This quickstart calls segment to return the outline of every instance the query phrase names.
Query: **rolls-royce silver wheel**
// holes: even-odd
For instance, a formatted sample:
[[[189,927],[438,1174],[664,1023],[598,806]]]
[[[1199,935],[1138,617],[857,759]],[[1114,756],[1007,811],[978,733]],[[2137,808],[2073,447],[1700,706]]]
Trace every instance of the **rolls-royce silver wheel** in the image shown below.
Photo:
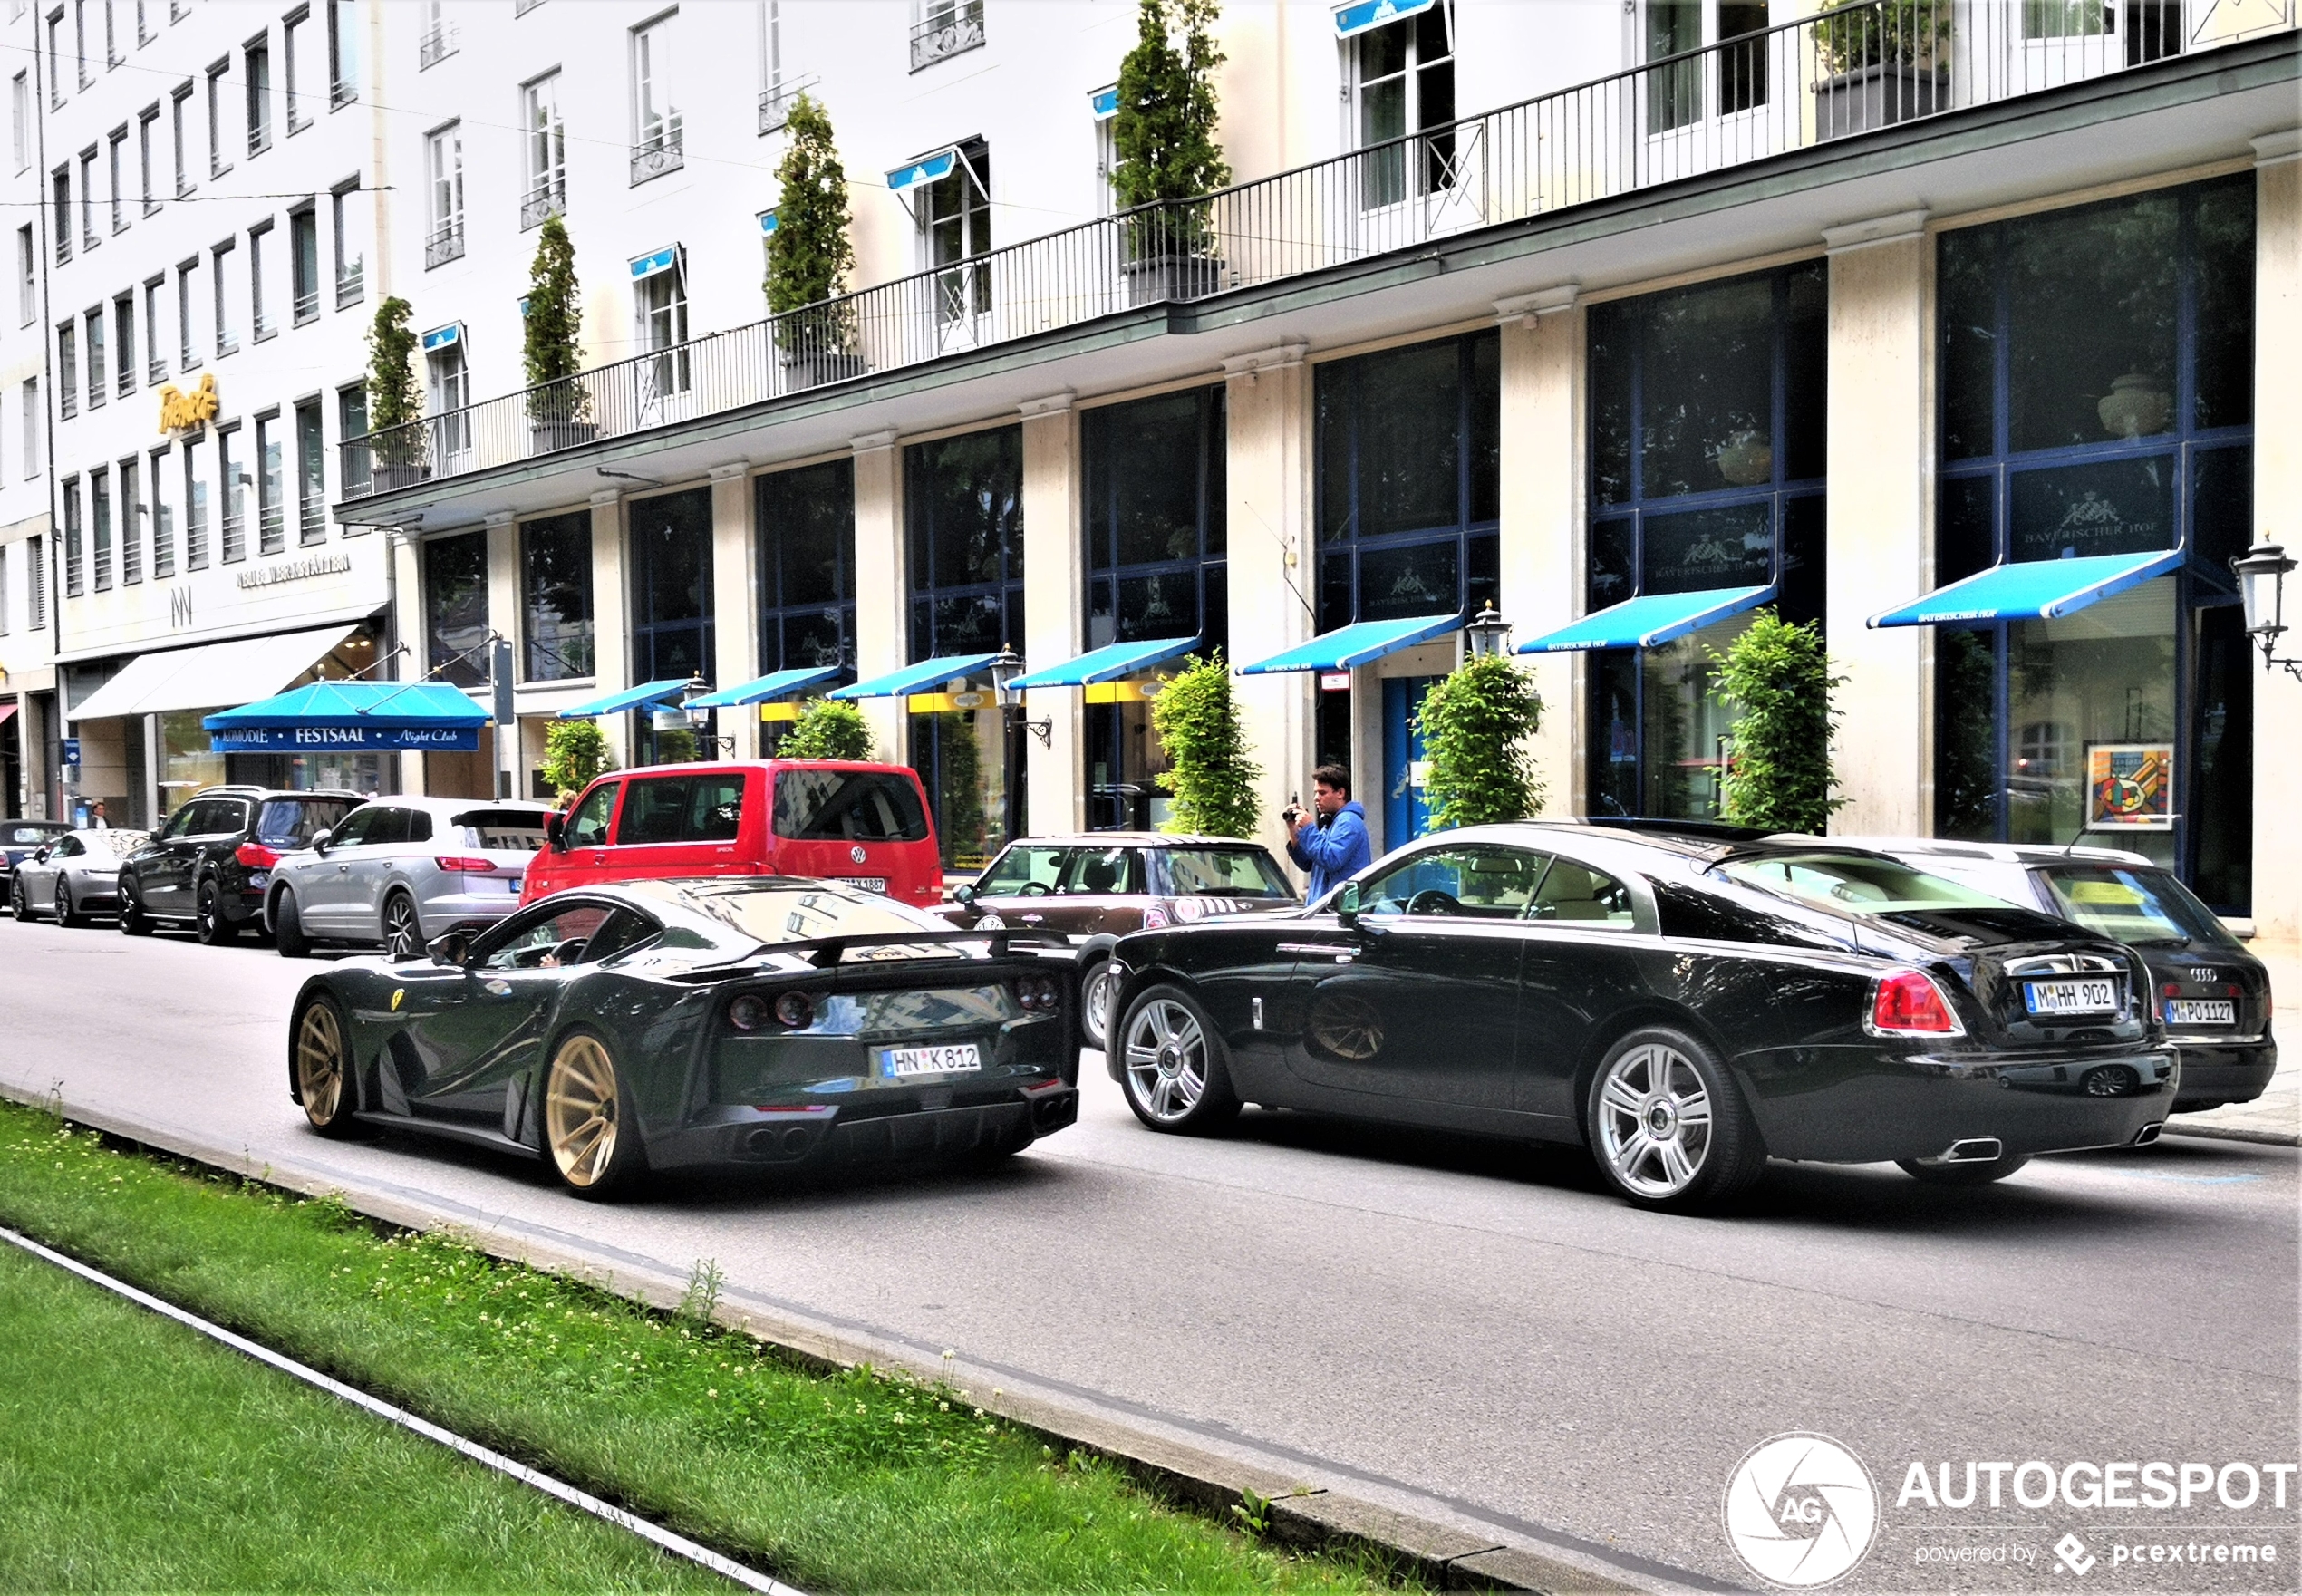
[[[1081,1030],[1088,1045],[1099,1050],[1108,1048],[1113,1007],[1118,992],[1120,971],[1115,961],[1106,958],[1090,968],[1081,984]]]
[[[382,928],[387,956],[395,961],[413,959],[423,950],[424,943],[417,910],[413,902],[403,894],[395,893],[387,897],[382,909]]]
[[[1633,1032],[1614,1045],[1596,1074],[1588,1100],[1586,1132],[1602,1174],[1620,1194],[1644,1207],[1683,1209],[1713,1206],[1746,1188],[1764,1170],[1765,1151],[1730,1075],[1703,1043],[1675,1030],[1654,1028]]]
[[[1221,1040],[1199,1003],[1176,985],[1158,985],[1139,994],[1128,1010],[1119,1031],[1122,1062],[1121,1079],[1130,1108],[1146,1125],[1162,1131],[1198,1133],[1234,1118],[1241,1105],[1232,1088]]]

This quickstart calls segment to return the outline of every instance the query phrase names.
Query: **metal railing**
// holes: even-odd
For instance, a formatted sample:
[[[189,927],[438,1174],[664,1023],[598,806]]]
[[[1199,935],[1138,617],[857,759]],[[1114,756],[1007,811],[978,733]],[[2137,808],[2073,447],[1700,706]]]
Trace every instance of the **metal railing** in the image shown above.
[[[427,237],[425,248],[425,266],[427,270],[462,256],[465,252],[464,228],[462,219],[459,218],[435,227]]]
[[[443,22],[425,31],[421,37],[419,50],[420,70],[427,70],[459,49],[459,33],[455,24]]]
[[[785,125],[798,95],[815,87],[819,82],[819,74],[808,74],[805,76],[787,78],[759,93],[758,103],[758,132],[762,135],[777,131]]]
[[[565,173],[555,171],[551,177],[531,188],[522,199],[519,215],[519,226],[522,230],[533,228],[550,217],[566,215]]]
[[[2191,31],[2047,32],[2129,12],[2089,0],[1862,0],[1848,5],[1195,198],[1141,207],[736,328],[342,443],[345,498],[356,498],[763,401],[1166,301],[1185,302],[1425,246],[1439,238],[1545,214],[1948,111],[2126,70],[2161,57],[2294,28],[2298,0],[2249,0],[2247,6],[2193,7]]]
[[[982,0],[958,0],[958,4],[933,12],[912,29],[910,36],[910,71],[915,73],[941,60],[984,45],[985,33]]]
[[[336,273],[336,307],[341,310],[359,302],[364,292],[364,263],[361,260]]]
[[[316,285],[295,294],[292,305],[292,324],[299,325],[316,318],[320,310],[320,295]]]
[[[675,113],[661,125],[658,131],[634,144],[631,150],[629,184],[634,186],[683,167],[683,125]]]

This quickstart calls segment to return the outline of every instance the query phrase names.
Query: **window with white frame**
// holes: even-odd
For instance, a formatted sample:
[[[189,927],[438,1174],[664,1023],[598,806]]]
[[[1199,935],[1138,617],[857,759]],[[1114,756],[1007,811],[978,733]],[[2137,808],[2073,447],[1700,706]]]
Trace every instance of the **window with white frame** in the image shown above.
[[[964,265],[988,253],[992,245],[988,189],[991,170],[987,145],[978,139],[960,147],[950,173],[916,189],[917,218],[926,267],[939,268],[937,299],[942,319],[951,323],[985,313],[990,309],[990,275],[985,264]]]
[[[107,327],[105,313],[102,305],[84,312],[82,318],[85,331],[87,367],[87,406],[92,410],[102,406],[108,395]]]
[[[116,392],[121,397],[131,397],[138,386],[135,294],[131,291],[116,295],[112,303],[113,341]]]
[[[150,497],[150,567],[155,579],[169,579],[175,575],[177,561],[174,508],[168,492],[167,467],[170,450],[164,446],[150,452],[149,483]]]
[[[444,467],[470,448],[469,378],[460,328],[456,328],[452,338],[435,343],[427,353],[429,401],[438,459]]]
[[[689,352],[683,347],[688,340],[688,296],[684,285],[684,252],[675,247],[647,257],[643,265],[655,267],[635,282],[636,339],[642,351],[660,355],[650,366],[650,377],[658,399],[688,392],[691,381]]]
[[[69,318],[56,324],[55,367],[57,380],[56,393],[60,418],[70,419],[78,413],[78,389],[80,378],[77,328],[75,322]]]
[[[166,278],[163,274],[150,278],[143,286],[144,308],[145,378],[148,385],[158,385],[165,380],[169,368],[163,353],[161,325]]]
[[[1363,32],[1346,43],[1350,60],[1353,138],[1358,148],[1376,151],[1361,160],[1361,207],[1371,209],[1404,202],[1410,191],[1425,193],[1449,189],[1454,181],[1455,138],[1451,131],[1438,131],[1414,142],[1390,143],[1414,133],[1446,129],[1456,118],[1456,84],[1450,0],[1441,0],[1416,15]]]
[[[225,80],[229,68],[228,58],[212,64],[208,70],[208,124],[210,178],[219,178],[231,169],[231,163],[226,160],[223,129],[226,124],[225,111],[226,95]]]
[[[121,577],[123,585],[140,583],[144,576],[144,534],[147,517],[141,498],[142,486],[140,458],[131,455],[118,461],[116,469],[120,525]]]
[[[93,145],[80,154],[79,164],[81,239],[83,249],[94,248],[100,243],[95,208],[96,179],[99,152]]]
[[[565,213],[566,131],[558,102],[559,72],[556,68],[522,86],[521,127],[526,177],[519,222],[523,228],[537,226],[547,217]]]
[[[1089,98],[1094,122],[1096,158],[1096,180],[1094,189],[1095,213],[1099,216],[1111,215],[1117,208],[1114,180],[1118,160],[1115,136],[1117,92],[1116,86],[1095,92]]]
[[[44,629],[47,624],[47,576],[44,561],[45,539],[35,537],[26,540],[27,607],[27,624],[34,631]]]
[[[62,45],[65,8],[59,5],[47,16],[46,52],[51,109],[61,109],[65,102],[64,78],[62,71],[63,56]]]
[[[331,191],[331,229],[333,244],[336,303],[338,310],[358,302],[363,295],[364,252],[360,240],[360,218],[355,209],[360,186],[357,179],[338,184]]]
[[[21,385],[22,401],[22,456],[24,477],[30,479],[37,477],[42,471],[43,416],[41,408],[40,380],[35,377],[25,379]]]
[[[267,285],[276,280],[275,227],[269,219],[249,228],[247,256],[251,313],[250,326],[253,339],[259,343],[275,335],[277,330],[267,295]]]
[[[110,183],[111,230],[115,234],[124,231],[130,226],[126,207],[127,196],[123,172],[128,131],[124,124],[109,136],[107,150]]]
[[[28,326],[37,318],[39,294],[37,249],[34,227],[30,223],[18,228],[20,324]]]
[[[319,253],[316,214],[312,205],[306,204],[290,213],[288,248],[293,324],[301,324],[317,318],[320,308]]]
[[[286,545],[282,422],[277,411],[256,419],[256,477],[260,554],[282,553]]]
[[[171,119],[173,140],[174,181],[176,195],[180,198],[192,192],[193,185],[189,173],[191,169],[188,130],[192,86],[188,82],[174,90],[171,99]]]
[[[197,363],[195,314],[197,304],[196,280],[199,265],[198,257],[179,263],[176,273],[180,370],[189,372]]]
[[[108,469],[99,466],[91,470],[88,478],[91,541],[95,590],[105,591],[113,587],[115,576],[111,487]]]
[[[247,124],[247,150],[250,159],[268,149],[273,140],[273,119],[270,47],[267,35],[259,35],[243,46],[243,75]]]
[[[214,318],[214,346],[216,354],[220,358],[237,352],[238,343],[231,313],[232,289],[238,272],[239,258],[235,241],[228,240],[214,247],[211,255]]]
[[[84,91],[92,85],[88,46],[87,7],[88,0],[74,0],[74,38],[78,86]]]
[[[124,58],[119,42],[114,0],[102,0],[104,44],[107,70],[118,66]]]
[[[353,0],[325,0],[331,110],[356,100],[358,77],[357,18],[353,12]]]
[[[312,80],[311,64],[307,57],[313,37],[308,6],[295,9],[284,19],[281,53],[286,131],[292,136],[312,124],[312,112],[305,98]]]
[[[1646,130],[1651,135],[1690,125],[1707,117],[1738,114],[1765,104],[1769,95],[1769,52],[1764,36],[1752,36],[1746,44],[1733,47],[1731,41],[1762,34],[1770,23],[1768,0],[1643,0],[1642,59],[1649,63],[1665,63],[1644,75],[1642,88],[1647,105]],[[1731,46],[1712,51],[1707,60],[1689,53],[1711,46]]]
[[[140,199],[143,214],[148,217],[158,213],[160,206],[154,185],[154,161],[153,150],[160,111],[156,102],[140,114],[138,127]]]
[[[321,404],[316,399],[299,403],[295,410],[299,545],[309,546],[325,542],[326,533],[324,450]]]
[[[425,261],[427,269],[461,256],[464,252],[464,212],[463,157],[460,121],[450,123],[426,136],[426,160],[428,227]]]
[[[630,44],[631,94],[634,117],[632,180],[637,182],[679,167],[683,162],[682,114],[676,106],[672,81],[673,31],[678,13],[671,11],[632,31]]]
[[[218,542],[220,562],[229,564],[243,561],[247,555],[245,516],[246,508],[245,489],[248,480],[245,467],[235,458],[240,447],[237,423],[216,429],[218,483],[219,498]]]
[[[197,571],[208,566],[209,484],[205,469],[204,456],[207,445],[203,438],[196,434],[188,437],[180,452],[183,470],[184,563],[186,569]]]
[[[22,171],[30,166],[32,147],[30,135],[31,117],[29,72],[19,72],[12,80],[11,102],[13,145],[15,170]]]

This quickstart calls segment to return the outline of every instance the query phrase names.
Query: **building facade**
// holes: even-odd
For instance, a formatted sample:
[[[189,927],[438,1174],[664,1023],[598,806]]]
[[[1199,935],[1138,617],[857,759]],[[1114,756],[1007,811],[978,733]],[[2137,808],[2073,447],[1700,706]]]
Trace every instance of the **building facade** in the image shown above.
[[[79,784],[160,813],[174,782],[222,774],[192,736],[203,692],[263,696],[313,671],[440,675],[480,690],[491,639],[513,644],[517,724],[481,751],[264,771],[266,779],[485,793],[499,766],[527,791],[556,715],[639,692],[601,718],[622,760],[679,756],[696,742],[657,707],[780,673],[859,693],[886,754],[923,769],[955,869],[1028,829],[1155,824],[1164,810],[1149,699],[1172,659],[1220,647],[1237,676],[1271,819],[1321,756],[1347,759],[1383,846],[1420,827],[1412,710],[1483,605],[1509,620],[1547,706],[1537,748],[1551,813],[1709,817],[1727,746],[1713,660],[1761,605],[1822,625],[1844,680],[1835,751],[1849,833],[2123,843],[2165,859],[2220,910],[2289,946],[2302,924],[2302,857],[2279,804],[2302,689],[2251,650],[2226,561],[2258,538],[2296,543],[2297,401],[2278,375],[2302,347],[2302,99],[2292,0],[1889,0],[1826,15],[1798,3],[1229,5],[1222,21],[1222,137],[1235,186],[1185,213],[1112,217],[1108,92],[1136,26],[1127,4],[569,5],[81,6],[24,14],[53,86],[34,85],[42,401],[53,401],[52,562],[57,721],[80,733]],[[788,104],[802,89],[828,108],[852,187],[855,294],[812,322],[765,323],[760,282]],[[520,305],[537,224],[557,211],[576,243],[584,294],[581,426],[541,422],[521,390]],[[365,437],[362,334],[386,292],[412,302],[430,414],[400,435]],[[789,702],[721,707],[707,730],[740,754],[772,748]],[[991,678],[1001,651],[1057,678],[1004,712]],[[111,184],[115,158],[140,178],[147,110],[164,193]],[[121,57],[78,58],[82,10]],[[1115,678],[1071,662],[1123,644]]]

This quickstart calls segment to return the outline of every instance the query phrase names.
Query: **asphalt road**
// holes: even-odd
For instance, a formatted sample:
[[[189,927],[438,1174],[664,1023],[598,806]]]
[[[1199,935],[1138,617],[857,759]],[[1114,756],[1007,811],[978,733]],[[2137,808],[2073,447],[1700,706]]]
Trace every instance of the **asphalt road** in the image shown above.
[[[1031,1388],[1265,1463],[1349,1479],[1366,1494],[1525,1544],[1570,1541],[1651,1582],[1755,1587],[1721,1529],[1721,1494],[1748,1449],[1785,1430],[1830,1436],[1865,1462],[1881,1497],[1879,1539],[1846,1589],[1935,1591],[2070,1586],[2049,1548],[2074,1530],[2123,1588],[2293,1591],[2302,1560],[2302,1477],[2241,1511],[2200,1493],[2184,1511],[2017,1505],[1954,1509],[1899,1501],[1914,1461],[1961,1485],[1966,1462],[2288,1464],[2302,1456],[2297,1151],[2173,1137],[2149,1150],[2044,1159],[1995,1188],[1929,1190],[1890,1168],[1775,1167],[1731,1218],[1655,1217],[1610,1200],[1580,1156],[1253,1110],[1222,1140],[1174,1139],[1140,1128],[1090,1055],[1080,1123],[1001,1168],[794,1182],[689,1182],[614,1208],[571,1201],[538,1168],[406,1137],[338,1145],[311,1136],[285,1092],[285,1007],[313,966],[259,950],[0,922],[0,1090],[120,1116],[379,1192],[418,1193],[477,1223],[576,1241],[605,1261],[718,1262],[730,1294],[914,1348],[952,1349],[958,1377]],[[2121,1542],[2275,1543],[2276,1563],[2108,1565]]]

